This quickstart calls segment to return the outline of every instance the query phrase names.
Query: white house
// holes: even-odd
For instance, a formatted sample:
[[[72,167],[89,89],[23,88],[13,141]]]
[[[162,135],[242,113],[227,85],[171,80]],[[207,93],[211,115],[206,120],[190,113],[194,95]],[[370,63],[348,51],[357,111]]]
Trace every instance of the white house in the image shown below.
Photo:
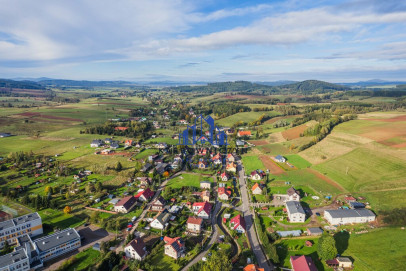
[[[94,148],[99,147],[103,145],[103,141],[99,139],[95,140],[93,140],[90,145],[90,146]]]
[[[137,238],[133,240],[125,247],[124,251],[126,256],[126,257],[140,261],[144,259],[147,254],[147,252],[145,244],[141,238]]]
[[[294,223],[304,223],[306,218],[306,214],[305,214],[304,210],[299,201],[287,201],[285,204],[287,210],[289,221],[289,222]]]
[[[246,229],[246,226],[244,218],[240,215],[238,215],[236,216],[230,220],[230,226],[231,228],[239,233],[245,233]]]
[[[277,155],[275,158],[275,161],[282,163],[285,163],[286,161],[286,159],[282,156],[281,155]]]
[[[292,187],[287,190],[287,197],[288,195],[287,201],[300,201],[300,194],[297,190]]]
[[[200,184],[200,188],[203,189],[210,189],[211,187],[211,182],[209,181],[201,181]]]
[[[211,214],[211,209],[212,207],[210,203],[206,202],[197,202],[192,205],[192,211],[193,211],[195,215],[204,219],[209,219]]]
[[[324,218],[332,225],[338,225],[358,223],[365,223],[374,221],[376,217],[374,213],[370,210],[366,209],[338,209],[336,210],[326,210],[324,213]]]
[[[165,228],[171,216],[171,215],[166,209],[164,210],[158,214],[150,224],[150,227],[157,229],[161,229],[161,230]]]
[[[253,187],[252,188],[252,194],[257,195],[262,194],[263,190],[262,189],[258,183],[255,183]]]

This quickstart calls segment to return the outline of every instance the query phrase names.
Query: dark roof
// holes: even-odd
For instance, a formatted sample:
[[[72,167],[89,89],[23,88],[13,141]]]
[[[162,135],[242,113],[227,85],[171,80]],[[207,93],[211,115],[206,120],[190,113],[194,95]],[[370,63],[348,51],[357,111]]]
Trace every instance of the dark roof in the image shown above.
[[[126,209],[128,210],[132,206],[136,203],[137,199],[135,197],[131,196],[126,196],[128,197],[125,197],[118,202],[115,206],[122,206]]]
[[[304,210],[300,203],[301,202],[293,201],[287,201],[286,204],[287,210],[288,208],[289,213],[298,213],[305,214]]]
[[[365,208],[365,204],[360,202],[350,202],[349,204],[351,208],[355,208],[353,209],[360,208]]]
[[[163,225],[165,225],[165,224],[170,218],[171,214],[165,209],[163,211],[158,214],[155,218],[156,219]]]
[[[297,194],[299,195],[299,193],[295,188],[291,187],[287,190],[287,194],[290,196],[291,196],[296,193]]]
[[[6,229],[7,228],[12,227],[32,221],[39,219],[41,219],[41,218],[38,213],[32,213],[30,214],[24,215],[19,217],[8,220],[1,222],[0,223],[0,230]]]
[[[142,239],[138,237],[130,242],[128,246],[131,246],[137,253],[140,257],[142,257],[146,254],[145,245],[145,244]]]
[[[150,163],[146,163],[141,170],[142,171],[144,172],[151,168],[152,165]]]
[[[321,228],[317,227],[314,227],[306,229],[312,234],[322,234],[323,232],[323,230]]]
[[[154,200],[151,204],[154,205],[165,205],[165,201],[163,197],[161,196],[160,196]]]
[[[76,239],[80,241],[80,237],[76,230],[71,228],[67,228],[69,229],[66,229],[48,236],[47,236],[34,240],[35,243],[40,252],[46,251],[52,248],[57,247],[61,245],[71,241],[76,240]]]
[[[26,252],[22,248],[11,253],[9,253],[3,256],[0,256],[0,268],[2,268],[6,267],[11,264],[17,263],[28,258]]]
[[[339,209],[335,210],[326,210],[325,212],[329,213],[330,214],[332,218],[336,218],[353,217],[357,217],[374,216],[375,218],[375,214],[371,211],[367,209]]]

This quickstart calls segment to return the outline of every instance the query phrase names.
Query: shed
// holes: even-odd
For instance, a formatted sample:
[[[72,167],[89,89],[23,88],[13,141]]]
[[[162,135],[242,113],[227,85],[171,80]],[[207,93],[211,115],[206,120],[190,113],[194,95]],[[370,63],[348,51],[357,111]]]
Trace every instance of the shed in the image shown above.
[[[301,230],[294,230],[290,231],[277,231],[277,233],[280,237],[284,238],[282,237],[287,237],[291,236],[296,237],[300,236],[302,232]]]
[[[323,231],[321,228],[317,227],[312,227],[314,228],[307,228],[307,234],[311,236],[315,236],[320,235],[324,232]]]

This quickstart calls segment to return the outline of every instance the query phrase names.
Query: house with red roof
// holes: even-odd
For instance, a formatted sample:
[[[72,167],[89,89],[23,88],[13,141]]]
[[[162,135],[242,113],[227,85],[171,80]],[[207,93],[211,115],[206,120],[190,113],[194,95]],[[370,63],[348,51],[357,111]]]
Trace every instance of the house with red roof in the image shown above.
[[[154,192],[149,189],[149,188],[145,188],[147,189],[138,192],[135,196],[135,198],[139,201],[147,202],[154,196]]]
[[[181,237],[171,238],[167,236],[164,237],[165,247],[165,254],[172,258],[177,259],[183,255],[185,251],[185,245]]]
[[[128,129],[128,127],[115,127],[115,130],[118,131],[124,131]]]
[[[210,203],[206,202],[197,202],[192,205],[192,211],[193,211],[195,215],[204,219],[209,219],[211,214],[211,211],[212,207]]]
[[[250,175],[252,181],[253,180],[262,180],[265,176],[266,178],[266,173],[264,171],[260,170],[255,170],[253,171],[252,171]]]
[[[243,136],[251,137],[252,133],[251,135],[251,131],[238,131],[237,134],[238,137],[245,137]]]
[[[244,218],[239,214],[230,220],[230,225],[231,229],[237,231],[239,233],[245,233],[246,229],[246,226]]]
[[[218,190],[218,198],[222,200],[229,200],[232,194],[232,192],[230,188],[223,187],[219,187]]]
[[[9,220],[13,217],[8,213],[0,210],[0,222],[7,221],[5,220]]]
[[[125,139],[125,147],[129,147],[133,145],[133,140],[131,140],[127,139],[126,141]]]
[[[198,168],[201,169],[207,169],[208,167],[208,165],[206,161],[202,160],[200,160],[198,164]]]
[[[229,153],[227,156],[227,162],[235,162],[235,158],[233,154]]]
[[[355,198],[351,196],[347,196],[349,197],[345,197],[345,200],[348,204],[352,202],[356,202],[357,201],[356,198]]]
[[[115,204],[114,209],[115,212],[123,213],[127,213],[130,212],[135,205],[137,201],[137,199],[133,196],[127,196]]]
[[[226,167],[226,171],[233,172],[235,173],[236,171],[237,166],[236,163],[232,162],[231,162],[227,164]]]
[[[257,195],[262,194],[263,191],[261,187],[258,183],[255,183],[252,188],[251,191],[252,189],[252,194]]]
[[[124,249],[125,254],[127,258],[135,259],[139,261],[143,260],[148,253],[147,252],[145,244],[142,239],[138,237],[130,242]]]
[[[264,268],[260,268],[258,265],[254,264],[248,264],[248,265],[244,267],[243,271],[264,271]]]
[[[292,256],[290,257],[290,261],[292,268],[293,271],[318,271],[311,257],[302,255],[303,256]]]
[[[202,218],[198,217],[189,217],[187,221],[187,231],[191,233],[200,233],[202,228],[203,220]]]
[[[223,172],[220,176],[222,181],[227,182],[229,178],[228,174],[225,172]]]

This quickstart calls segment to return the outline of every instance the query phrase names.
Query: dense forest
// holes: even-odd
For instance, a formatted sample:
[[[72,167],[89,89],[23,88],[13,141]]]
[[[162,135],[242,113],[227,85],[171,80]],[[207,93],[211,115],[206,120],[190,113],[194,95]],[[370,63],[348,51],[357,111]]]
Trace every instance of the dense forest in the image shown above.
[[[5,79],[0,79],[0,88],[9,88],[28,89],[44,89],[44,86],[41,85],[37,83],[29,81],[17,81]]]

